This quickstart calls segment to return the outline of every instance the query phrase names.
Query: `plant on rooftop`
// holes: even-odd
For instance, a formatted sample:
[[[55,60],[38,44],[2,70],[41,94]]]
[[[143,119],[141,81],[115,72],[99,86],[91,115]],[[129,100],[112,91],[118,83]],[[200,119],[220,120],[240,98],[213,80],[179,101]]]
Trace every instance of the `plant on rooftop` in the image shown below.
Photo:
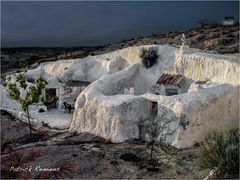
[[[157,63],[157,60],[159,56],[158,57],[157,50],[154,48],[152,47],[148,49],[144,48],[141,51],[140,56],[142,60],[142,63],[145,68],[149,68],[153,66],[153,65]]]
[[[233,129],[217,130],[209,133],[204,139],[200,146],[200,155],[201,153],[199,164],[200,168],[204,169],[208,168],[216,170],[216,174],[218,178],[239,178],[239,143],[240,133],[239,128],[235,128]]]

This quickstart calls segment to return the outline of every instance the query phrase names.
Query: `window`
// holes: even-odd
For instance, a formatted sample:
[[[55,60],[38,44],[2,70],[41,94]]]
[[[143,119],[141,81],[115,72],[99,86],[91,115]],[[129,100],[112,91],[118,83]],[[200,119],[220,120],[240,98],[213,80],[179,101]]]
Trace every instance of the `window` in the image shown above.
[[[151,111],[152,109],[152,114],[157,114],[158,110],[158,106],[157,102],[152,102],[151,106],[152,104]]]
[[[166,95],[169,96],[175,95],[178,94],[178,90],[176,89],[166,89]]]

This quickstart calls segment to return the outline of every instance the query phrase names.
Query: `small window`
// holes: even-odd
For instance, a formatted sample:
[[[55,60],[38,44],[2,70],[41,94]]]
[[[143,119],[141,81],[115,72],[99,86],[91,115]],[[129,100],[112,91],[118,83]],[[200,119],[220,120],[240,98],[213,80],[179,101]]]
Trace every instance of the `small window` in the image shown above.
[[[178,94],[178,90],[176,89],[166,89],[166,95],[168,96],[177,95]]]
[[[152,114],[157,114],[158,110],[158,106],[157,102],[152,102],[151,106],[152,104],[151,111],[152,109]]]

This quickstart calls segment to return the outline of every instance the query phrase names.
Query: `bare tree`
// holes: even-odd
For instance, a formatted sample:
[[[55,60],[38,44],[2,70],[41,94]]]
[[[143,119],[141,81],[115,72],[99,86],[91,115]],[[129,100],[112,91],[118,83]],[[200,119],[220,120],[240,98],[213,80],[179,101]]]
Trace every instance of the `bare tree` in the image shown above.
[[[164,158],[164,154],[169,152],[170,149],[174,149],[171,145],[171,139],[174,134],[176,131],[176,129],[171,129],[171,125],[173,121],[177,121],[173,117],[169,116],[168,111],[164,108],[161,107],[160,112],[159,112],[157,117],[150,119],[150,121],[145,125],[147,138],[149,147],[150,147],[150,161],[152,161],[156,160],[160,161]]]

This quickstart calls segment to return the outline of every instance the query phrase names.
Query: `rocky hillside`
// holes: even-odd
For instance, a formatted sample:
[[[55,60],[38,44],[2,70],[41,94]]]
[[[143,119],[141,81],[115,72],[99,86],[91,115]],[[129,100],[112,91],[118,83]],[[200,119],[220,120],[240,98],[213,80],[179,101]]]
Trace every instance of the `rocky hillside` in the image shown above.
[[[166,34],[154,34],[150,36],[144,37],[140,37],[133,39],[128,40],[124,40],[118,43],[111,44],[104,46],[95,47],[91,47],[59,48],[1,48],[1,69],[2,73],[8,72],[15,69],[28,68],[35,63],[37,63],[49,61],[55,61],[61,59],[71,59],[81,57],[81,58],[90,55],[102,54],[124,48],[131,46],[145,45],[154,44],[169,44],[175,46],[179,46],[181,43],[181,34],[184,33],[187,39],[188,45],[192,48],[200,49],[210,51],[212,51],[223,54],[239,54],[239,24],[233,26],[211,25],[206,25],[200,28],[194,28],[184,32],[170,32]]]
[[[239,25],[237,24],[233,26],[211,25],[206,25],[200,28],[199,27],[195,28],[189,30],[184,32],[170,32],[166,34],[154,34],[150,36],[146,37],[141,37],[129,40],[124,40],[118,43],[106,46],[99,51],[107,51],[111,51],[132,46],[144,45],[155,44],[168,44],[177,46],[181,45],[181,37],[182,33],[184,33],[186,37],[188,45],[192,48],[200,49],[202,50],[213,51],[222,54],[235,54],[239,53]]]

